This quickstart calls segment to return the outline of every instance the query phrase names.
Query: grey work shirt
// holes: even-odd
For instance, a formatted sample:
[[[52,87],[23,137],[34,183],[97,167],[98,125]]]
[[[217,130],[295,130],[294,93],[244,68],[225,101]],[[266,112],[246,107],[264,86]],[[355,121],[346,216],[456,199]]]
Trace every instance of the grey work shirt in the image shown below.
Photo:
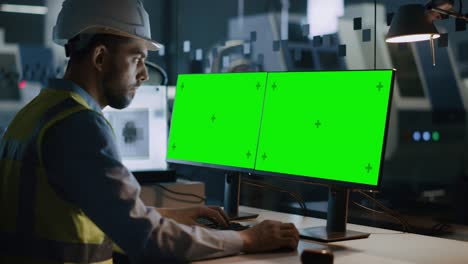
[[[216,231],[194,226],[188,226],[180,224],[170,219],[162,217],[155,208],[146,206],[139,197],[141,187],[132,174],[121,162],[120,156],[114,140],[113,132],[102,115],[101,109],[95,100],[83,89],[71,81],[60,79],[52,79],[47,89],[62,89],[75,92],[82,96],[95,112],[91,111],[82,111],[74,114],[52,127],[46,134],[43,144],[43,160],[50,184],[62,198],[80,207],[94,223],[125,251],[128,256],[135,262],[162,261],[183,261],[217,257],[239,253],[242,247],[242,241],[239,234],[233,231]]]

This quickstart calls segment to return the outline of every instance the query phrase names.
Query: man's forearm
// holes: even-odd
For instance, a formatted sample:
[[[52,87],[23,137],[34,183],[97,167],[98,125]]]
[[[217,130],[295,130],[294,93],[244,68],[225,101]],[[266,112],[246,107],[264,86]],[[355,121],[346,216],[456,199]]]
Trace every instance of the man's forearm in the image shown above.
[[[171,219],[166,218],[162,218],[159,225],[154,229],[149,243],[145,250],[148,257],[157,259],[163,256],[168,257],[169,254],[181,261],[191,261],[195,260],[219,257],[237,254],[242,251],[243,243],[238,232],[232,231],[223,231],[213,230],[197,226],[189,226],[178,223]]]

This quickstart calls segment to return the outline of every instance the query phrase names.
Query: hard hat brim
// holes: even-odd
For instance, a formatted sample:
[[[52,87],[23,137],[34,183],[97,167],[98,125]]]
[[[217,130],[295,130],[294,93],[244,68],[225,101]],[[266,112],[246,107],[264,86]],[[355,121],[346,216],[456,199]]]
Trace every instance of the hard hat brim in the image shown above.
[[[109,34],[121,36],[136,39],[143,40],[145,43],[146,48],[151,51],[156,51],[162,48],[163,46],[162,44],[151,39],[136,35],[131,34],[112,28],[108,27],[104,27],[96,25],[97,26],[91,26],[83,30],[78,34]]]
[[[163,46],[162,44],[150,39],[140,38],[145,41],[146,46],[148,50],[152,51],[156,51],[161,49]]]

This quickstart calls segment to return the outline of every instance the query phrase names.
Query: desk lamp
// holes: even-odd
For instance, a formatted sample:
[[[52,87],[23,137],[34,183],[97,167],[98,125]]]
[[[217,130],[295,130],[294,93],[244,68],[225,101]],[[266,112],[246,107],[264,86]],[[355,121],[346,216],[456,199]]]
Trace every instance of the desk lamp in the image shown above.
[[[435,62],[434,39],[440,38],[440,35],[433,23],[433,20],[449,17],[455,17],[457,20],[457,30],[468,21],[468,17],[466,15],[462,15],[462,5],[460,0],[460,9],[459,13],[453,12],[453,1],[449,0],[443,0],[435,1],[433,0],[425,6],[418,4],[410,4],[401,6],[392,21],[386,38],[386,42],[391,43],[401,43],[422,41],[429,40],[431,45],[433,64],[435,67]],[[430,16],[431,12],[439,15],[436,16]]]

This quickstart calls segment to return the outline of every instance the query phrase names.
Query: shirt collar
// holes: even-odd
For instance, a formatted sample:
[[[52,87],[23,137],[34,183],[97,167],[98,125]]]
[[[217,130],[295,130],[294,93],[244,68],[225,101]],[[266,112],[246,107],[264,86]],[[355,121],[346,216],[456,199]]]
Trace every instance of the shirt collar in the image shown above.
[[[50,89],[65,90],[77,93],[78,94],[82,97],[91,108],[93,110],[97,112],[102,112],[100,107],[94,98],[84,89],[74,82],[70,80],[60,79],[49,79],[48,86],[42,89]]]

